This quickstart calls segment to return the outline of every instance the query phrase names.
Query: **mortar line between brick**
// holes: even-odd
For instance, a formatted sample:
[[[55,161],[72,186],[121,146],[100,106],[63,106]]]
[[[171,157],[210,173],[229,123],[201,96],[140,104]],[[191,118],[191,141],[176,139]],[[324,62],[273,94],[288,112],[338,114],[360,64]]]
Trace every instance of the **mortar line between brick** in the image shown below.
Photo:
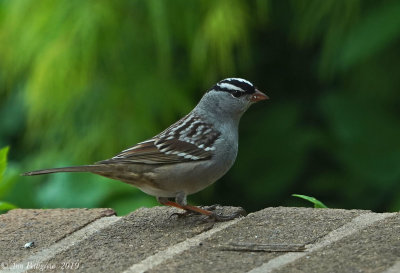
[[[26,272],[33,268],[28,266],[28,264],[32,265],[37,264],[44,264],[48,261],[53,258],[61,252],[66,250],[80,242],[86,239],[90,236],[99,231],[112,225],[123,218],[115,216],[108,216],[96,220],[59,241],[48,247],[28,257],[22,261],[18,263],[18,268],[0,270],[0,273],[21,273]]]
[[[281,268],[307,255],[309,255],[313,252],[317,251],[324,247],[336,242],[361,230],[378,222],[395,215],[395,213],[365,213],[353,219],[348,223],[344,225],[337,229],[330,232],[320,240],[314,244],[308,245],[305,252],[288,253],[277,257],[265,263],[260,266],[248,271],[248,273],[265,273],[274,271]]]
[[[198,246],[201,242],[210,237],[216,233],[223,230],[245,218],[239,218],[234,220],[227,222],[222,223],[218,226],[212,229],[190,238],[183,241],[153,255],[148,257],[140,262],[141,263],[134,264],[129,268],[122,273],[132,273],[145,272],[174,257],[191,248],[191,247]]]

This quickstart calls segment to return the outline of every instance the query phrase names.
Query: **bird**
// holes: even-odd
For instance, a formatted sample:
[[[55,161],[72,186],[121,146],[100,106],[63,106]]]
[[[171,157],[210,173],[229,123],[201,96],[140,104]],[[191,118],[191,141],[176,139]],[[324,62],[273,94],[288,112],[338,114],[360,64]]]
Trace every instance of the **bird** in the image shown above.
[[[250,81],[240,78],[225,78],[206,91],[192,111],[157,135],[120,152],[112,158],[100,161],[90,165],[85,165],[45,169],[27,172],[20,175],[29,176],[65,172],[88,172],[124,182],[136,187],[145,193],[155,197],[160,204],[180,208],[189,213],[201,214],[219,220],[229,220],[238,216],[219,216],[211,209],[205,209],[187,204],[187,196],[200,191],[212,184],[224,175],[232,166],[236,159],[238,151],[238,134],[239,122],[242,116],[250,106],[256,102],[269,99],[267,95],[257,89]]]

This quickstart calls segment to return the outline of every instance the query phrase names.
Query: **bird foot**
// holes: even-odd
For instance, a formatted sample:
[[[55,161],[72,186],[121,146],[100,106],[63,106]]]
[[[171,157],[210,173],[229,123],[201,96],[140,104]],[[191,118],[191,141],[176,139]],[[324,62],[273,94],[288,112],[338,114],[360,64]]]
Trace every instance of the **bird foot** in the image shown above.
[[[182,218],[187,217],[192,215],[196,215],[200,214],[193,211],[186,210],[182,213],[176,212],[171,214],[169,217],[170,218],[174,216],[177,216],[177,218]]]
[[[208,211],[214,211],[219,207],[221,206],[218,204],[212,204],[214,205],[207,206],[203,206],[199,207],[201,208]]]
[[[189,210],[185,210],[185,212],[181,213],[174,213],[170,215],[170,217],[175,216],[179,217],[177,218],[182,218],[187,217],[193,215],[202,215],[204,216],[204,220],[210,221],[220,222],[229,221],[242,216],[246,216],[247,214],[243,208],[238,208],[238,211],[235,212],[230,214],[225,214],[217,213],[215,210],[220,206],[217,204],[214,205],[208,206],[203,206],[202,205],[201,210],[209,212],[210,213],[204,214],[200,213],[196,211]]]
[[[215,220],[216,222],[220,222],[229,221],[235,219],[239,217],[245,216],[247,215],[246,211],[242,208],[239,208],[238,211],[235,212],[230,214],[221,214],[214,212],[209,216],[207,216],[211,219]]]

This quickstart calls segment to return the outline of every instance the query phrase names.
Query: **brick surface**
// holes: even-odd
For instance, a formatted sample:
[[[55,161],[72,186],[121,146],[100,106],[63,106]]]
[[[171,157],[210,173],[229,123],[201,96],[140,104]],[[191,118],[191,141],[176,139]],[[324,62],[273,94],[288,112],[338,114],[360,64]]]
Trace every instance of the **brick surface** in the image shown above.
[[[115,214],[114,210],[108,209],[53,209],[49,210],[23,209],[14,209],[5,214],[0,215],[0,262],[8,264],[18,263],[23,259],[53,244],[97,219]],[[34,242],[35,246],[29,249],[25,249],[24,245],[29,242]]]
[[[48,262],[55,264],[60,264],[66,261],[76,262],[80,264],[80,270],[87,272],[120,272],[141,261],[147,257],[165,249],[171,246],[208,230],[214,226],[214,222],[204,221],[204,217],[195,215],[179,218],[173,214],[182,212],[182,210],[166,207],[155,207],[150,209],[144,208],[137,210],[124,218],[113,226],[100,231],[89,238],[84,242],[78,244],[67,251],[63,252]]]
[[[245,272],[266,262],[282,254],[282,252],[268,252],[249,249],[247,252],[244,248],[237,250],[221,250],[232,244],[249,245],[253,244],[258,245],[278,245],[309,244],[333,230],[343,225],[355,217],[368,211],[325,210],[321,209],[299,208],[268,208],[263,210],[249,215],[237,224],[226,229],[216,234],[212,237],[208,239],[202,244],[181,255],[172,261],[167,261],[148,272]]]
[[[400,261],[400,213],[394,216],[377,223],[339,241],[329,245],[316,252],[311,255],[306,256],[282,268],[276,272],[282,273],[291,272],[336,272],[340,273],[353,272],[363,272],[374,273],[382,272],[397,261]]]
[[[112,210],[104,209],[14,210],[0,216],[0,272],[122,272],[126,270],[130,272],[245,272],[252,270],[256,272],[298,272],[386,272],[398,272],[400,257],[400,213],[379,214],[368,211],[356,210],[298,208],[267,208],[231,222],[216,223],[197,215],[178,217],[173,214],[181,210],[165,207],[156,207],[149,209],[140,209],[124,217],[106,217],[115,214]],[[218,207],[226,215],[238,209],[231,207]],[[27,264],[38,259],[38,267],[34,269],[27,268]],[[24,244],[34,240],[35,246],[30,249],[24,249]],[[62,270],[62,264],[72,264],[73,268]],[[20,267],[15,270],[9,270],[14,264]],[[45,268],[54,265],[54,269]]]

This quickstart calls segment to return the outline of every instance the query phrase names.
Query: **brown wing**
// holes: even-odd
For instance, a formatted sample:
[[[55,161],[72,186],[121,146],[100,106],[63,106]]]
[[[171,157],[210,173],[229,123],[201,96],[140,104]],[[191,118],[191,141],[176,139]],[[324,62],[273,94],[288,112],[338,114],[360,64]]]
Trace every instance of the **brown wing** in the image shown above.
[[[111,159],[97,162],[103,164],[116,163],[163,164],[169,164],[182,162],[204,160],[212,157],[214,149],[212,145],[219,138],[220,133],[212,129],[209,124],[202,122],[197,116],[191,115],[185,117],[152,139],[142,142],[130,148],[123,151]]]

